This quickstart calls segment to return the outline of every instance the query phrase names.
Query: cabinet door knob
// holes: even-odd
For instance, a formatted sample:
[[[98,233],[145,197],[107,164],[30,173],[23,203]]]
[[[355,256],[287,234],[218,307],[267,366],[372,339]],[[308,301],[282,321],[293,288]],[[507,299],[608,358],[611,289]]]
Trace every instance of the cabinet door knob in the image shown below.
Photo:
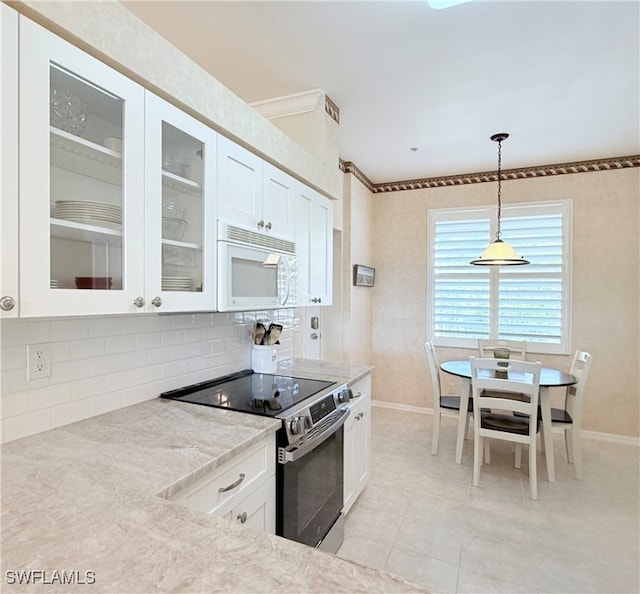
[[[133,303],[136,307],[141,308],[144,306],[144,301],[143,297],[140,296],[135,299],[134,299]]]
[[[246,522],[247,518],[247,512],[243,512],[239,514],[238,513],[237,519],[243,524]]]
[[[267,222],[266,227],[267,230],[271,230],[272,228],[272,224],[269,222]]]
[[[158,296],[157,296],[152,299],[151,304],[156,307],[160,307],[162,304],[162,299]]]
[[[15,300],[10,296],[4,296],[0,298],[0,308],[4,311],[9,311],[13,309],[15,305]]]
[[[312,298],[311,301],[313,303],[321,303],[321,298],[319,298],[315,297],[317,298]]]
[[[264,219],[263,221],[262,219],[258,221],[257,225],[260,229],[264,228],[265,224]]]

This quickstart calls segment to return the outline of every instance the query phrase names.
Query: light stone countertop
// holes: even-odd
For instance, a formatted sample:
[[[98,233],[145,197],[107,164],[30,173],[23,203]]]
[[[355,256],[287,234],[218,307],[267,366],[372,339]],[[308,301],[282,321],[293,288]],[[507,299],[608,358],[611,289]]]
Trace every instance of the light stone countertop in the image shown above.
[[[185,483],[218,466],[276,430],[280,422],[267,418],[166,400],[156,399],[2,445],[2,573],[1,592],[328,592],[417,592],[425,590],[377,570],[363,567],[309,547],[198,512],[162,498],[170,485]],[[9,584],[9,571],[43,570],[49,582],[55,571],[76,572],[82,582],[88,571],[95,577],[95,584]],[[356,379],[369,368],[336,366],[336,380]],[[290,372],[313,376],[313,363],[295,360]],[[332,371],[328,366],[316,363],[319,377]]]

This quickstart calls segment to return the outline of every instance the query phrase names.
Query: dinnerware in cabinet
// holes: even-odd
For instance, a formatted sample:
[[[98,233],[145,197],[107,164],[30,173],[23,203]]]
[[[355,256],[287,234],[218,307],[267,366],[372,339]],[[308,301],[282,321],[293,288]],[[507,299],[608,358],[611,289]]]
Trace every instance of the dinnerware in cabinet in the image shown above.
[[[77,136],[82,136],[87,124],[87,106],[75,95],[66,87],[60,84],[52,83],[50,89],[50,123],[54,126]]]
[[[102,141],[103,146],[117,153],[122,153],[122,149],[123,145],[122,143],[122,139],[115,137],[105,137]]]
[[[181,240],[187,226],[187,222],[183,219],[171,217],[162,217],[162,230],[163,238],[177,241]]]
[[[112,277],[93,277],[89,276],[87,277],[75,277],[75,282],[76,288],[81,289],[98,289],[107,290],[111,288],[112,284]]]

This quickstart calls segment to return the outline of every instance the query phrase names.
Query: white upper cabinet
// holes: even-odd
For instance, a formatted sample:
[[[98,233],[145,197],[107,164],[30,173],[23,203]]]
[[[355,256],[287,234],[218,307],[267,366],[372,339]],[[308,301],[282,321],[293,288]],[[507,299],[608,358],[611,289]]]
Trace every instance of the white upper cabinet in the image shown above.
[[[2,79],[1,178],[0,265],[0,317],[35,317],[116,314],[146,312],[216,311],[217,220],[253,232],[258,240],[295,242],[298,259],[298,305],[331,305],[332,293],[332,202],[281,171],[73,45],[2,4]]]
[[[295,182],[290,176],[265,162],[259,157],[225,137],[220,136],[218,143],[218,218],[222,221],[241,228],[293,241],[295,236],[294,226],[295,220]]]
[[[263,202],[262,219],[267,233],[282,239],[295,240],[295,215],[296,183],[292,177],[268,163],[263,161]]]
[[[19,259],[21,316],[42,316],[215,310],[216,230],[216,132],[75,47],[25,18],[20,19],[19,170],[20,187],[19,206],[20,220]],[[3,197],[17,194],[9,188],[10,176],[3,178]],[[11,126],[3,127],[2,143],[10,143]],[[3,200],[3,220],[10,203]]]
[[[239,226],[254,231],[261,231],[259,223],[262,219],[262,159],[225,137],[220,136],[218,143],[218,218],[230,224]]]
[[[0,141],[0,190],[1,194],[0,209],[0,318],[17,317],[19,313],[18,258],[18,153],[16,149],[18,145],[18,13],[2,2],[0,6],[0,69],[2,87]]]
[[[216,150],[217,134],[211,129],[165,101],[147,91],[145,107],[146,148],[145,161],[146,202],[145,221],[145,307],[147,311],[191,311],[215,308],[216,228]]]
[[[298,258],[298,302],[299,306],[316,305],[332,305],[333,243],[332,202],[314,190],[299,183],[296,200],[296,246]]]
[[[137,312],[144,290],[144,88],[27,19],[20,18],[20,165],[20,316],[74,315]]]

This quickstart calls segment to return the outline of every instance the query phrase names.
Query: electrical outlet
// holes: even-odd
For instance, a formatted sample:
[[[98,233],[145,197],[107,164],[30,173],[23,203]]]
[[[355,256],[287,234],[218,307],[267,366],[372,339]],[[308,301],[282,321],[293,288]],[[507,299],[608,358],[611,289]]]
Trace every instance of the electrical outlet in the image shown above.
[[[27,381],[50,377],[51,373],[51,359],[50,346],[46,344],[27,345]]]

